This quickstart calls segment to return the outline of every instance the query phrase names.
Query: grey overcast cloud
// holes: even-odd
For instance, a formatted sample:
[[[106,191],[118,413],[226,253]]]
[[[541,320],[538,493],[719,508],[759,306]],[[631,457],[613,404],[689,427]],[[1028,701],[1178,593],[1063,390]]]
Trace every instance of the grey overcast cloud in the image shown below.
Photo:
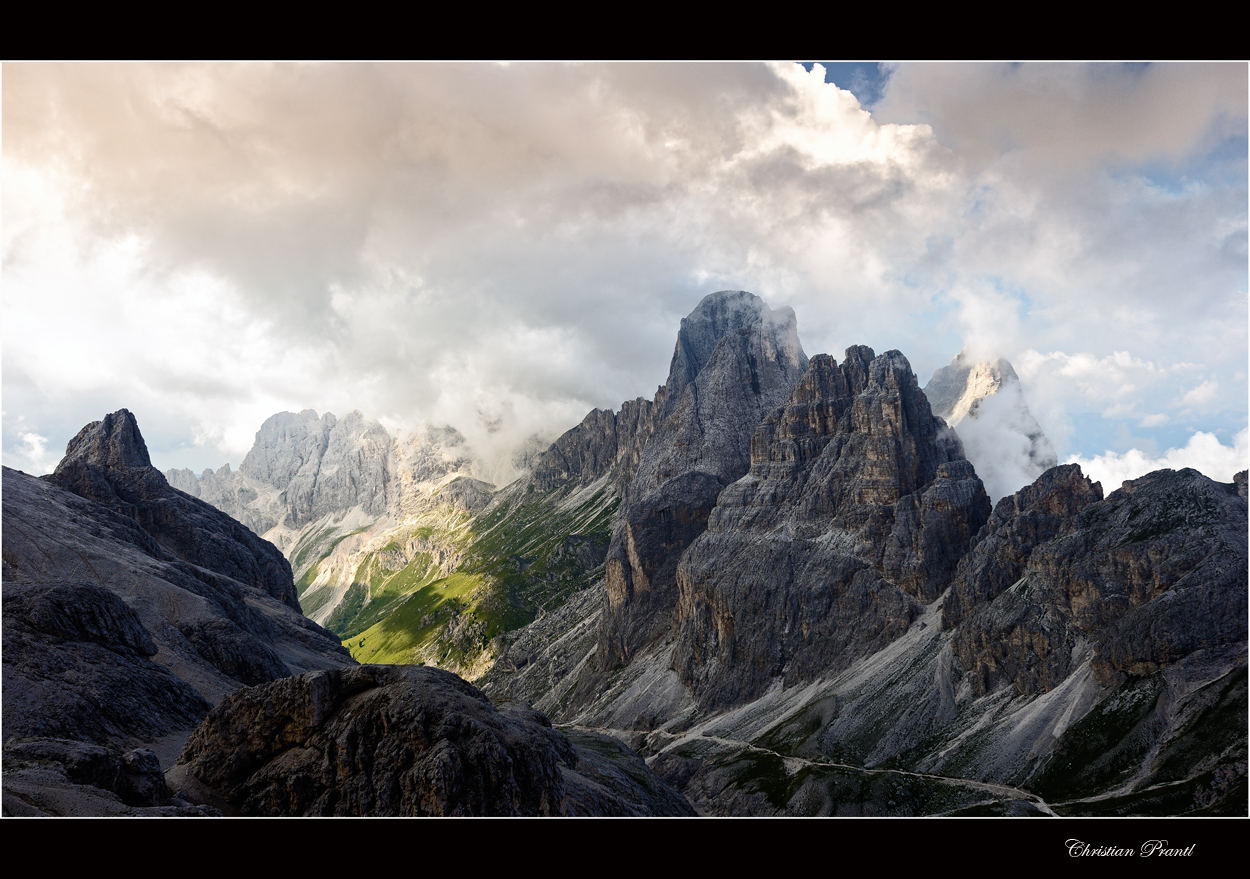
[[[1224,482],[1247,465],[1247,64],[780,64],[7,64],[3,67],[3,463],[35,474],[49,473],[81,426],[123,406],[136,414],[158,468],[238,466],[264,419],[281,410],[358,411],[403,434],[427,423],[456,425],[483,459],[506,462],[509,450],[534,433],[552,440],[590,410],[653,394],[666,373],[679,321],[710,291],[742,288],[793,310],[808,355],[864,344],[905,353],[922,383],[960,351],[1008,357],[1021,377],[1029,406],[1060,454],[1111,487],[1161,466],[1192,466]]]

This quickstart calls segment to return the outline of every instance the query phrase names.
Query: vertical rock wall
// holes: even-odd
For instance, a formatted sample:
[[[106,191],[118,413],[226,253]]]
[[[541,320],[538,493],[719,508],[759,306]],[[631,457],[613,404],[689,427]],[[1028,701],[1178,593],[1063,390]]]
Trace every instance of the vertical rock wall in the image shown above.
[[[853,347],[840,367],[828,354],[815,357],[782,410],[765,418],[752,439],[750,473],[722,492],[705,531],[684,554],[678,569],[677,645],[674,662],[679,674],[705,708],[726,708],[760,696],[775,679],[790,685],[836,672],[896,639],[947,585],[959,559],[990,513],[988,498],[955,437],[930,410],[906,359],[896,350],[877,357],[869,347]]]
[[[606,602],[596,650],[601,669],[627,662],[640,649],[670,633],[676,600],[676,566],[681,553],[705,529],[708,515],[722,489],[745,474],[749,466],[751,436],[763,416],[783,403],[808,364],[798,340],[794,313],[786,307],[773,312],[759,298],[743,291],[711,294],[682,322],[668,380],[654,402],[655,428],[640,454],[637,469],[627,489],[607,557]]]

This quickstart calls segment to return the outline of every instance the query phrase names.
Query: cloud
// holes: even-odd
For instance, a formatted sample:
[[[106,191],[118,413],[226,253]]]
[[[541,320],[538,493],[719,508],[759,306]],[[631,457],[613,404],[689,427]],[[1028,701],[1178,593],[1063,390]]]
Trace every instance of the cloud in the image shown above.
[[[1037,433],[1037,425],[1028,412],[1019,385],[1013,383],[1004,386],[999,392],[981,399],[974,416],[962,418],[955,429],[963,444],[967,458],[972,462],[992,502],[1015,492],[1036,480],[1046,468],[1041,465],[1039,451],[1030,435]],[[1050,464],[1055,463],[1051,453]]]
[[[1181,401],[1183,405],[1194,407],[1200,407],[1207,403],[1216,397],[1216,393],[1218,389],[1218,383],[1208,380],[1189,391],[1183,396]]]
[[[361,411],[392,426],[451,421],[483,449],[575,425],[587,409],[650,394],[664,378],[679,321],[707,292],[745,288],[795,310],[806,351],[839,353],[853,343],[903,351],[924,375],[969,343],[996,347],[1020,368],[1032,409],[1049,433],[1086,408],[1138,423],[1162,413],[1177,421],[1181,397],[1212,382],[1197,428],[1240,429],[1246,394],[1245,182],[1214,159],[1245,97],[1223,66],[1179,65],[1161,69],[956,65],[930,70],[896,67],[871,115],[853,95],[794,65],[397,64],[393,65],[28,65],[4,67],[4,325],[5,461],[20,444],[11,421],[20,414],[57,448],[84,423],[124,405],[137,413],[158,464],[201,468],[239,459],[264,418],[278,410]],[[1041,352],[1083,352],[1047,360],[1028,378],[1020,360]],[[1162,155],[1180,182],[1131,165]],[[1182,384],[1171,363],[1193,365]],[[1030,112],[1065,132],[1054,137]]]
[[[1121,454],[1109,450],[1104,454],[1087,458],[1072,454],[1065,463],[1078,463],[1086,475],[1103,484],[1105,494],[1115,490],[1126,480],[1135,479],[1159,469],[1178,469],[1192,468],[1217,481],[1230,483],[1235,473],[1246,469],[1250,463],[1250,432],[1244,429],[1235,435],[1232,447],[1223,445],[1215,435],[1200,431],[1194,433],[1184,447],[1168,449],[1164,455],[1155,457],[1135,448]]]
[[[935,64],[898,65],[893,69],[885,97],[873,109],[880,120],[924,119],[931,122],[941,140],[972,160],[989,163],[1005,152],[1026,152],[1036,159],[1068,168],[1083,168],[1102,163],[1109,157],[1136,162],[1159,157],[1177,159],[1209,146],[1212,139],[1244,132],[1247,103],[1245,64]]]

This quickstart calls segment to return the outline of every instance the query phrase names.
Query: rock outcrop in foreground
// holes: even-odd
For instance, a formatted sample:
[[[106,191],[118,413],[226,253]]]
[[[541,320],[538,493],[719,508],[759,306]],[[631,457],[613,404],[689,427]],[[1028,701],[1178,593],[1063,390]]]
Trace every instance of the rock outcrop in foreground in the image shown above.
[[[6,814],[118,814],[134,808],[156,809],[159,814],[196,811],[186,803],[171,805],[160,776],[159,751],[183,739],[222,696],[239,688],[313,669],[352,665],[353,661],[334,636],[302,616],[287,562],[275,548],[218,510],[173,488],[152,465],[132,413],[122,410],[84,428],[68,445],[66,456],[52,475],[42,479],[3,469],[3,715]]]
[[[647,770],[641,760],[614,743],[609,752],[588,738],[579,750],[542,715],[522,705],[506,705],[499,711],[476,689],[450,672],[415,666],[364,666],[356,668],[310,673],[232,694],[217,707],[189,740],[170,778],[194,799],[209,802],[228,814],[259,815],[525,816],[580,815],[693,815],[683,798]]]
[[[224,693],[307,670],[354,664],[335,637],[300,614],[288,564],[277,549],[213,507],[171,488],[151,464],[132,414],[123,410],[85,428],[69,445],[66,457],[51,476],[41,479],[4,469],[4,736],[55,735],[100,744],[132,744],[194,725]]]

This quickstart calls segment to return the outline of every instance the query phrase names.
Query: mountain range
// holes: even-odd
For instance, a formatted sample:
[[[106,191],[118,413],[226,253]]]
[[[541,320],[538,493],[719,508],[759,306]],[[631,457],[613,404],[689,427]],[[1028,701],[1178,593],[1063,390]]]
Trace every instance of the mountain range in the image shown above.
[[[129,412],[83,429],[54,475],[39,481],[5,470],[5,755],[16,754],[51,753],[53,737],[109,750],[115,764],[138,746],[205,718],[165,777],[183,786],[178,808],[272,814],[439,812],[502,813],[794,815],[1246,814],[1247,475],[1222,485],[1192,470],[1155,472],[1109,492],[1056,458],[1008,361],[973,362],[961,353],[922,389],[903,353],[852,346],[841,358],[803,353],[795,315],[739,290],[709,295],[681,323],[667,381],[652,397],[593,412],[545,449],[533,440],[513,457],[521,478],[497,489],[454,428],[431,428],[402,441],[359,414],[279,413],[266,421],[238,470],[155,472]],[[121,643],[195,689],[151,709],[148,727],[78,730],[13,721],[27,743],[10,745],[10,692],[27,692],[30,718],[51,695],[29,682],[67,672],[24,671],[10,684],[10,590],[25,645],[51,634],[24,602],[85,588],[117,618],[138,613]],[[354,736],[397,766],[413,764],[416,746],[393,747],[375,731],[440,712],[458,716],[496,710],[496,738],[531,742],[509,759],[528,768],[511,788],[463,782],[475,795],[384,794],[357,758],[325,744]],[[179,615],[113,573],[92,578],[34,561],[48,544],[29,525],[59,545],[126,532],[145,569],[232,583],[248,609],[267,608],[266,661],[244,662],[262,626],[220,598],[212,618]],[[310,698],[330,706],[298,717],[300,753],[247,730],[265,724],[257,706],[306,704]],[[343,705],[413,705],[361,726]],[[490,745],[452,739],[463,768],[485,759]],[[96,504],[109,526],[91,524],[83,503]],[[11,533],[31,542],[10,560]],[[295,661],[289,630],[306,644]]]

